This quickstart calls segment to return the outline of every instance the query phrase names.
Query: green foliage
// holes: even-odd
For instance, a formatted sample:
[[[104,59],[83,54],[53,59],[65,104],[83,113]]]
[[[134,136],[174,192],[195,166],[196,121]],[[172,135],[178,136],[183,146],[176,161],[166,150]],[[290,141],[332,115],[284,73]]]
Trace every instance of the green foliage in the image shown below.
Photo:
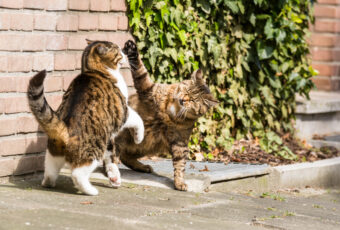
[[[269,153],[274,152],[288,158],[294,159],[294,155],[288,148],[284,147],[277,133],[292,131],[291,122],[294,118],[295,100],[295,92],[307,96],[313,85],[310,79],[314,73],[307,60],[308,48],[305,38],[308,31],[308,24],[311,20],[309,0],[279,0],[274,2],[266,0],[128,0],[129,6],[129,21],[143,60],[155,81],[160,82],[172,83],[188,78],[193,71],[199,68],[203,69],[211,90],[220,102],[219,106],[198,121],[190,145],[193,150],[210,150],[217,147],[222,148],[229,148],[235,138],[259,138],[261,147]]]

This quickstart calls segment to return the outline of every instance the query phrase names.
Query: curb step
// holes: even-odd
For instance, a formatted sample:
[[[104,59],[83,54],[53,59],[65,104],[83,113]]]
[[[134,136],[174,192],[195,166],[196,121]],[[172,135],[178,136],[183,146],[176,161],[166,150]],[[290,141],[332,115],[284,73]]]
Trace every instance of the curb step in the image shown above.
[[[328,159],[310,163],[302,163],[273,167],[266,165],[235,164],[231,163],[227,165],[220,163],[196,162],[187,162],[186,169],[186,175],[185,180],[188,186],[188,191],[195,192],[203,192],[208,190],[210,186],[215,185],[223,186],[225,190],[233,191],[235,189],[240,190],[257,189],[264,190],[305,187],[307,186],[327,188],[340,186],[340,157]],[[123,165],[120,165],[121,174],[123,183],[138,184],[138,185],[153,186],[168,189],[174,189],[173,184],[172,160],[161,160],[159,161],[143,161],[143,163],[150,164],[154,169],[155,173],[149,174],[136,172],[127,168]],[[109,184],[107,177],[102,172],[102,168],[98,168],[101,172],[96,171],[90,176],[91,181],[97,181],[105,184]],[[70,169],[62,169],[61,173],[65,175],[70,175]],[[206,168],[206,172],[201,170]]]

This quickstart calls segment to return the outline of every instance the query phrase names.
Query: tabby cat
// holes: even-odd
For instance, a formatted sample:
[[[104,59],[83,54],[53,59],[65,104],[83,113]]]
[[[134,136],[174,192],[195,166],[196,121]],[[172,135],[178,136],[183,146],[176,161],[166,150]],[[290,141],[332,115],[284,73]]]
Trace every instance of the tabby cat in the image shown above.
[[[35,117],[48,136],[48,148],[45,159],[45,171],[42,185],[51,187],[55,186],[59,171],[65,163],[71,166],[72,172],[71,176],[76,187],[82,192],[89,195],[97,195],[98,191],[89,181],[89,176],[103,158],[111,184],[116,187],[120,185],[120,174],[116,162],[112,162],[111,156],[106,151],[110,137],[115,136],[125,127],[134,129],[134,141],[137,145],[143,140],[144,134],[143,121],[136,112],[127,105],[128,94],[127,87],[123,78],[119,71],[120,66],[126,59],[120,48],[115,44],[105,41],[88,41],[88,45],[83,52],[82,61],[82,72],[72,82],[63,97],[62,102],[56,112],[52,110],[46,101],[43,91],[43,84],[46,74],[45,70],[40,72],[30,80],[28,88],[28,98],[30,107]]]
[[[209,108],[219,103],[212,95],[203,78],[201,70],[195,71],[190,80],[185,80],[179,83],[171,84],[158,84],[153,82],[150,77],[139,56],[136,45],[132,41],[128,41],[125,45],[123,51],[128,57],[132,72],[135,87],[137,91],[137,95],[130,96],[129,105],[136,110],[143,120],[145,128],[144,141],[139,144],[134,143],[132,136],[133,131],[129,130],[122,131],[115,139],[115,148],[123,164],[134,170],[144,172],[152,172],[151,166],[142,164],[138,159],[145,156],[150,156],[158,154],[169,153],[172,155],[174,170],[174,185],[177,190],[187,191],[187,186],[184,181],[184,174],[186,159],[189,152],[188,147],[189,139],[197,119],[206,113]]]

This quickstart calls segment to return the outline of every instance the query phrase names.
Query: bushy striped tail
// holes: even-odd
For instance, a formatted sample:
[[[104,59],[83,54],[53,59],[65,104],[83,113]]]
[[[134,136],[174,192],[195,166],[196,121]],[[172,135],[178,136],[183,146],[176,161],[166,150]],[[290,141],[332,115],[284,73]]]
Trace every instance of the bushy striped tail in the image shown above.
[[[30,80],[27,92],[28,100],[30,108],[33,114],[38,122],[44,130],[49,137],[49,138],[53,139],[63,145],[67,144],[69,137],[67,128],[65,124],[57,115],[48,104],[44,95],[44,89],[43,85],[46,74],[46,69],[37,74]]]
[[[124,47],[123,52],[127,55],[132,72],[132,76],[134,81],[134,85],[136,89],[138,94],[142,94],[149,91],[152,87],[154,83],[151,79],[148,72],[141,59],[138,52],[136,44],[132,41],[130,40],[126,42]]]

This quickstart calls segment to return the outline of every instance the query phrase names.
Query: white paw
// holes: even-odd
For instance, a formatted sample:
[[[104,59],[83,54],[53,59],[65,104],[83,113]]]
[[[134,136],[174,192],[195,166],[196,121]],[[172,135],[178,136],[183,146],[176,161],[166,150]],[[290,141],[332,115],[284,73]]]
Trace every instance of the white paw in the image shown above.
[[[117,165],[113,163],[106,165],[107,174],[110,183],[112,187],[117,188],[121,186],[121,177],[119,169]]]
[[[98,195],[99,192],[98,191],[94,186],[89,186],[81,192],[86,193],[84,194],[94,196]]]
[[[44,177],[43,181],[42,182],[42,186],[45,187],[49,187],[54,188],[56,185],[55,179],[53,182],[49,177]]]

